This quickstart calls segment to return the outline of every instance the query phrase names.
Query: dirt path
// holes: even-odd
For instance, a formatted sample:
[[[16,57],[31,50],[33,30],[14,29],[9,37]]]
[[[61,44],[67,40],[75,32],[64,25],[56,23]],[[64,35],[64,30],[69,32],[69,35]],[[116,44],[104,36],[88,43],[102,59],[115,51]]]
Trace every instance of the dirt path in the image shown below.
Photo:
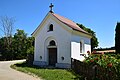
[[[10,65],[20,62],[26,61],[24,60],[17,60],[15,61],[0,61],[0,80],[41,80],[39,78],[35,77],[29,75],[15,70],[10,68]]]

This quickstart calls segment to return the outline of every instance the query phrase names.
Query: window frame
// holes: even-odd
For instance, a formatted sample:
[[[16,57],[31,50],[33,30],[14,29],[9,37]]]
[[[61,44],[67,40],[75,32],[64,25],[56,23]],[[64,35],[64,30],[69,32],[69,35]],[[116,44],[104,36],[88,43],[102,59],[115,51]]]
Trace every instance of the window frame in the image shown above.
[[[53,31],[53,24],[50,24],[48,28],[48,32]]]
[[[83,53],[83,43],[84,42],[80,41],[80,53]]]
[[[52,40],[49,42],[49,46],[56,46],[56,42],[53,40]]]

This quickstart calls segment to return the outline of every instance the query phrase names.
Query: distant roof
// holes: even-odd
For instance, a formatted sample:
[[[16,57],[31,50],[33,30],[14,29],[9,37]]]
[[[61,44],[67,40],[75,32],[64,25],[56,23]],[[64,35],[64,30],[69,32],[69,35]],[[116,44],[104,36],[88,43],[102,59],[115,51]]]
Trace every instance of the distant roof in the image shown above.
[[[60,21],[68,26],[73,29],[84,33],[89,34],[89,33],[82,29],[74,22],[66,18],[54,13],[51,14],[58,19]]]

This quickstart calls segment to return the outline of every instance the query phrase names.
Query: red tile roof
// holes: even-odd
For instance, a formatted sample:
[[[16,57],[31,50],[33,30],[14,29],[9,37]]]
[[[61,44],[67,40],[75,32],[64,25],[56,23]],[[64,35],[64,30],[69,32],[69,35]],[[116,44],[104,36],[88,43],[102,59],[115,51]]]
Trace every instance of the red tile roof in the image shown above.
[[[63,23],[74,30],[84,33],[90,35],[90,34],[82,29],[74,22],[68,19],[57,14],[49,12],[51,13],[51,14],[61,22]],[[30,35],[33,35],[39,28],[39,27],[41,24],[36,28],[36,30]],[[47,13],[47,15],[48,15],[48,14]],[[44,17],[44,19],[45,19],[45,18]]]
[[[68,26],[73,29],[84,33],[89,34],[89,33],[80,28],[77,24],[70,20],[59,15],[54,13],[51,14],[58,19],[60,21]]]

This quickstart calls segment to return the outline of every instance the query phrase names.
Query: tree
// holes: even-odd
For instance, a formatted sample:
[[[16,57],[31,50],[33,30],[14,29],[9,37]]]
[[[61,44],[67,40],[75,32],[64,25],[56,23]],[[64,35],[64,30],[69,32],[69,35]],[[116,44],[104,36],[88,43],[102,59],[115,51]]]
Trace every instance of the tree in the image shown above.
[[[27,37],[27,33],[24,32],[24,30],[21,30],[17,29],[17,31],[14,36],[13,38],[13,42],[12,45],[14,49],[13,48],[14,52],[14,55],[16,59],[21,59],[26,58],[27,54],[33,54],[34,50],[33,44],[34,38],[32,37]]]
[[[27,54],[32,54],[33,56],[34,48],[34,44],[33,46],[34,38],[32,37],[27,37],[27,33],[24,32],[24,30],[21,30],[17,29],[17,31],[14,35],[13,37],[12,35],[12,39],[11,37],[12,40],[9,51],[8,49],[5,45],[4,47],[4,42],[6,38],[7,37],[1,37],[0,40],[0,60],[8,60],[21,59],[25,59],[27,56]]]
[[[12,18],[10,18],[6,16],[2,17],[1,17],[0,21],[1,25],[0,30],[3,32],[5,40],[4,38],[4,46],[5,46],[9,49],[12,42],[12,36],[14,25],[14,21],[16,21]]]
[[[27,43],[26,45],[27,41],[27,33],[24,32],[24,30],[21,30],[17,29],[17,31],[14,36],[13,42],[14,54],[17,59],[25,58],[27,55],[26,53],[27,49],[27,45],[26,47]]]
[[[4,51],[5,53],[4,42],[4,38],[0,38],[0,60],[3,60],[4,53],[3,55]]]
[[[34,54],[34,37],[28,37],[27,40],[27,54]]]
[[[115,38],[115,47],[116,53],[120,53],[120,23],[118,21],[116,26],[115,33],[116,31]]]
[[[94,48],[98,46],[99,43],[97,38],[95,32],[88,28],[87,28],[81,24],[79,24],[77,23],[78,26],[92,35],[91,42],[91,50],[93,51]]]
[[[12,57],[12,51],[11,53],[12,46],[11,48],[12,40],[12,36],[14,25],[14,19],[6,16],[4,16],[0,18],[0,26],[1,24],[0,29],[2,33],[3,37],[0,38],[2,42],[1,41],[1,46],[0,50],[3,60],[7,60],[5,59],[10,60]]]

